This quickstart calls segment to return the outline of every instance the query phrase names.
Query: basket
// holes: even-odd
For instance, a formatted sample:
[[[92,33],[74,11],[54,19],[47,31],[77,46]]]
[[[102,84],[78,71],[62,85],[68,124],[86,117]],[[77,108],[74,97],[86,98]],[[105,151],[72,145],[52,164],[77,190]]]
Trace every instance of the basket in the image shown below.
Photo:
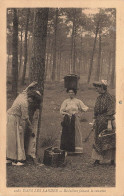
[[[64,86],[65,88],[69,88],[78,89],[78,81],[80,77],[74,74],[70,74],[64,77]]]
[[[101,146],[101,150],[104,151],[112,149],[115,149],[116,147],[116,135],[115,130],[111,130],[105,129],[107,130],[103,130],[99,135],[99,139]]]
[[[65,165],[65,151],[63,150],[61,150],[57,148],[49,147],[51,148],[47,148],[44,152],[44,154],[43,163],[48,166],[56,167],[60,167]]]

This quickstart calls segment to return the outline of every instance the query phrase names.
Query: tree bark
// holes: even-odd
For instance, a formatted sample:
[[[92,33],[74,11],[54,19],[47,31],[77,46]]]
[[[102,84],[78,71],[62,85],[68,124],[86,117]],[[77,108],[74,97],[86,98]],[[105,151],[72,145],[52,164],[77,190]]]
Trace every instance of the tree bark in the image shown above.
[[[33,39],[33,43],[32,60],[31,69],[30,80],[33,81],[37,81],[38,83],[38,88],[41,94],[42,98],[42,102],[43,102],[44,85],[45,67],[46,46],[47,30],[48,17],[48,13],[49,9],[47,8],[38,8],[36,9],[34,26]],[[40,107],[39,115],[37,131],[36,148],[36,153],[37,159],[38,161],[40,157],[39,154],[39,137],[41,129],[41,119],[42,107],[42,103],[41,105],[41,109]]]
[[[26,29],[25,30],[25,37],[24,50],[24,65],[23,69],[22,80],[21,84],[24,85],[25,81],[26,71],[27,59],[28,55],[27,48],[27,42],[28,28],[30,13],[30,8],[28,8],[27,13]]]
[[[14,8],[13,11],[13,33],[12,48],[12,56],[13,54],[12,63],[12,91],[15,98],[17,96],[18,80],[18,20],[17,13],[17,9]]]

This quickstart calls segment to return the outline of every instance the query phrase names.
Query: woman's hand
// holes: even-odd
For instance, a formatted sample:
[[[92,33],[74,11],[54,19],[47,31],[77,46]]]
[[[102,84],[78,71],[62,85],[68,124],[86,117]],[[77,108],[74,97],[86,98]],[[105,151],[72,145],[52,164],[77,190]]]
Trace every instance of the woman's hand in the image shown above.
[[[63,115],[67,115],[71,117],[72,115],[66,112],[62,112]]]

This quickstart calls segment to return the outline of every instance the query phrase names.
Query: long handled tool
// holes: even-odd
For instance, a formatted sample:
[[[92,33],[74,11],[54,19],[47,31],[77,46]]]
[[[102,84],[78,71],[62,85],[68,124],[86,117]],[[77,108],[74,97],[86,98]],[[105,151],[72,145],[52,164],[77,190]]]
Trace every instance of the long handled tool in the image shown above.
[[[83,141],[83,142],[87,142],[90,136],[94,129],[92,128],[88,135]]]

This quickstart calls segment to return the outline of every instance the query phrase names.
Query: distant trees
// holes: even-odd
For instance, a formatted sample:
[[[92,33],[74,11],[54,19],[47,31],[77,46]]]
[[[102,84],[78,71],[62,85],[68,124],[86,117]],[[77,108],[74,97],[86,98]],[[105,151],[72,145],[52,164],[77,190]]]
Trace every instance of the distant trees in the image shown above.
[[[21,82],[23,86],[25,82],[26,70],[27,60],[28,54],[27,45],[28,39],[27,41],[28,31],[29,19],[30,13],[30,9],[29,8],[25,10],[27,10],[27,16],[26,17],[28,18],[26,18],[25,33],[24,48],[24,64],[22,76],[22,81]]]
[[[109,33],[112,40],[112,44],[111,42],[112,48],[111,47],[112,56],[112,68],[111,79],[111,83],[110,83],[113,88],[115,87],[115,70],[116,56],[116,10],[114,9],[110,9],[110,13],[112,14],[111,21],[111,23],[110,28],[111,26]]]
[[[101,35],[99,32],[99,39],[98,43],[99,41],[98,55],[98,62],[96,66],[96,70],[95,79],[97,81],[99,81],[100,77],[100,73],[101,69],[100,70],[101,66],[101,41],[102,43],[101,39]]]
[[[17,9],[14,8],[12,11],[13,11],[13,28],[12,43],[12,56],[13,54],[12,61],[12,92],[15,98],[17,96],[18,80],[18,20],[17,13]]]
[[[58,9],[57,7],[55,11],[55,15],[54,30],[54,35],[53,50],[53,62],[52,77],[52,81],[55,81],[55,75],[56,65],[56,61],[57,47],[57,42],[56,44],[57,40],[57,34],[58,20]]]
[[[72,73],[80,75],[81,81],[88,84],[94,80],[98,80],[102,78],[107,79],[113,88],[115,85],[115,78],[116,30],[116,10],[108,8],[106,9],[98,9],[96,14],[92,13],[92,9],[72,8],[7,8],[7,53],[8,57],[7,68],[8,73],[7,78],[11,83],[13,94],[16,98],[18,89],[18,81],[22,85],[30,81],[37,81],[39,90],[43,99],[44,89],[44,81],[59,82],[67,73]],[[41,128],[41,121],[42,105],[39,114],[37,131],[38,129],[37,140],[37,158],[38,154],[39,136]]]
[[[92,71],[93,63],[95,50],[96,46],[97,36],[99,31],[100,17],[99,17],[97,22],[96,25],[95,36],[94,41],[93,48],[90,61],[90,64],[88,78],[88,84],[90,81]]]
[[[92,29],[90,29],[95,35],[93,48],[91,57],[89,70],[88,79],[88,83],[90,82],[91,76],[93,65],[94,57],[96,48],[97,46],[98,60],[95,67],[96,68],[95,77],[96,80],[99,80],[102,74],[101,69],[102,71],[101,65],[102,67],[101,63],[102,51],[103,50],[105,49],[101,46],[105,44],[103,43],[102,45],[102,38],[105,37],[107,38],[109,35],[111,23],[111,19],[110,15],[111,13],[112,15],[111,10],[105,9],[99,9],[99,13],[95,14],[93,17],[91,24]],[[108,44],[108,48],[110,44],[111,46],[111,41],[113,40],[109,40]],[[92,25],[96,26],[94,27],[96,28],[94,29]],[[98,40],[97,41],[98,34],[99,36]],[[104,41],[105,43],[105,38]],[[106,58],[105,56],[104,58]],[[94,31],[95,30],[95,33]]]
[[[99,80],[100,78],[104,78],[108,79],[112,86],[114,86],[115,78],[115,58],[116,22],[116,13],[115,9],[97,9],[96,14],[92,13],[92,9],[72,8],[50,8],[49,10],[47,30],[46,48],[45,59],[45,75],[43,79],[53,81],[60,81],[65,75],[69,73],[73,73],[77,74],[81,76],[85,76],[85,82],[89,83],[95,80]],[[21,84],[25,84],[26,81],[29,80],[31,69],[32,55],[31,55],[33,47],[34,40],[33,39],[33,28],[35,23],[34,16],[36,9],[30,8],[19,8],[21,9],[16,9],[17,13],[18,27],[18,46],[16,51],[18,56],[18,79]],[[13,50],[12,39],[14,31],[13,20],[13,11],[10,7],[7,14],[8,15],[7,30],[7,42],[8,64],[8,68],[7,68],[9,76],[11,76]],[[86,11],[90,11],[87,13]],[[13,77],[13,81],[15,80]]]

